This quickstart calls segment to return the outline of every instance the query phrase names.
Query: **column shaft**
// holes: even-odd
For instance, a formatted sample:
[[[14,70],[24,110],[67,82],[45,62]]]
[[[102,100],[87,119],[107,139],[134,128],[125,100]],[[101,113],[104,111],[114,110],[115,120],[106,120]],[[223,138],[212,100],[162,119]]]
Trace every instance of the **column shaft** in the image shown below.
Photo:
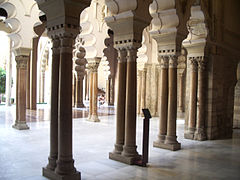
[[[98,74],[97,70],[95,70],[91,73],[93,74],[93,78],[92,93],[92,112],[91,121],[97,122],[101,121],[98,118],[97,110],[98,108],[97,109],[98,105]]]
[[[83,103],[83,78],[85,77],[78,75],[76,81],[76,102],[75,107],[79,108],[83,108],[85,107]]]
[[[198,83],[197,100],[198,98],[197,105],[197,120],[196,129],[194,137],[195,140],[201,140],[199,141],[205,140],[207,139],[205,130],[204,115],[204,81],[205,67],[205,63],[203,57],[201,57],[198,62],[198,66],[199,70],[198,71]]]
[[[55,170],[56,166],[56,162],[58,155],[58,104],[59,84],[59,72],[60,54],[59,47],[60,43],[59,39],[53,39],[53,46],[52,51],[53,49],[52,60],[52,67],[51,86],[51,99],[50,118],[50,152],[48,160],[49,161],[47,166],[46,169],[42,170],[44,171],[47,169],[53,171]]]
[[[159,143],[164,143],[165,137],[167,133],[167,121],[168,103],[168,68],[169,60],[167,57],[163,57],[162,60],[161,64],[160,87],[160,99],[159,110],[159,121],[160,119],[159,126],[159,130],[158,139],[155,143],[154,141],[154,146],[158,146]]]
[[[29,60],[29,56],[22,55],[20,56],[16,56],[17,68],[17,82],[16,106],[16,120],[14,126],[13,124],[13,128],[15,128],[19,130],[22,130],[29,129],[29,128],[26,123],[26,79],[27,61]]]
[[[89,75],[89,115],[88,119],[91,120],[93,105],[93,99],[92,101],[93,95],[93,75],[92,70],[90,70]]]
[[[176,130],[176,124],[177,106],[177,58],[174,56],[170,56],[169,63],[169,84],[168,103],[168,115],[167,134],[165,144],[169,145],[171,148],[171,150],[176,150],[180,149],[180,145],[177,141]]]
[[[189,139],[193,139],[194,138],[194,134],[196,125],[196,114],[197,96],[197,63],[196,59],[191,58],[190,60],[191,62],[191,68],[190,85],[190,89],[189,106],[189,111],[188,128],[187,133],[185,133],[184,137]]]
[[[59,88],[58,111],[58,155],[57,166],[55,172],[59,175],[72,175],[76,173],[76,170],[74,166],[74,161],[72,155],[72,50],[73,38],[69,37],[62,37],[61,40],[60,58],[59,79]]]
[[[125,140],[122,154],[123,156],[133,158],[133,159],[129,161],[135,161],[139,156],[136,150],[137,146],[136,145],[136,80],[137,82],[136,75],[136,58],[137,50],[133,48],[127,50],[128,52],[127,66],[126,87],[126,97],[125,118]]]
[[[36,110],[37,93],[37,53],[38,47],[39,37],[35,37],[34,39],[33,37],[32,52],[32,56],[30,66],[30,109],[32,110]]]
[[[137,114],[140,114],[141,112],[141,91],[142,87],[141,89],[142,83],[142,71],[140,70],[138,70],[138,71],[137,77],[138,76],[137,80],[138,78],[137,83]]]
[[[12,79],[12,42],[9,38],[9,56],[7,60],[6,69],[6,94],[5,92],[6,96],[6,106],[10,106],[11,104],[11,95]]]
[[[145,67],[142,71],[142,76],[141,81],[142,79],[141,88],[141,109],[142,109],[146,108],[146,73],[147,69]],[[143,113],[141,112],[140,112],[141,114]]]
[[[27,63],[27,77],[26,82],[27,80],[26,85],[26,109],[30,109],[30,74],[31,76],[30,69],[30,60],[31,62],[30,57]]]
[[[126,99],[125,101],[126,93],[126,70],[127,66],[126,61],[126,50],[119,50],[118,70],[118,92],[117,101],[116,120],[116,141],[115,146],[114,153],[118,154],[122,154],[121,153],[123,149],[125,134],[125,105]],[[111,155],[110,153],[110,157],[111,159]]]

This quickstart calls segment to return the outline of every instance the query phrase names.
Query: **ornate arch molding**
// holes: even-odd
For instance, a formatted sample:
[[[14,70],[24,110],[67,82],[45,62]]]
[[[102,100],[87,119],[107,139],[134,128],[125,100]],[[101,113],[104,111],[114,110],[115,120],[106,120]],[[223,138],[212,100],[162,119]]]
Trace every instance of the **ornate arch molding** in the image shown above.
[[[183,42],[183,46],[187,49],[188,53],[188,56],[195,57],[203,57],[205,53],[206,42],[208,34],[208,30],[205,23],[205,16],[201,8],[200,3],[199,5],[197,4],[198,5],[193,5],[191,8],[191,16],[187,23],[187,26],[189,33],[187,37]]]
[[[137,0],[130,0],[132,1],[126,0],[105,0],[105,2],[109,9],[112,13],[114,15],[127,11],[131,10],[135,10],[137,7]]]
[[[19,48],[21,46],[22,42],[22,38],[18,33],[21,29],[21,24],[19,20],[15,18],[16,14],[16,7],[12,4],[8,2],[4,1],[1,1],[0,4],[0,8],[2,8],[7,12],[7,16],[6,20],[3,21],[4,24],[7,29],[7,31],[9,38],[13,41],[12,46],[13,50]]]

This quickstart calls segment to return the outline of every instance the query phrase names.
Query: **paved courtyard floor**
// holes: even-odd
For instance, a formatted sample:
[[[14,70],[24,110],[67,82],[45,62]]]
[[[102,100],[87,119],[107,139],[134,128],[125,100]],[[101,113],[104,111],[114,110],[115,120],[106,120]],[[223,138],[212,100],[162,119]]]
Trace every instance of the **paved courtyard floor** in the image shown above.
[[[182,144],[182,149],[174,152],[167,150],[152,147],[152,142],[156,139],[158,131],[158,118],[151,118],[150,136],[149,165],[147,168],[136,166],[131,166],[108,159],[108,153],[113,150],[115,139],[115,121],[114,108],[106,108],[102,107],[99,109],[101,122],[95,123],[86,121],[87,113],[87,109],[73,109],[73,156],[75,160],[75,166],[81,174],[83,180],[151,180],[170,179],[183,180],[188,179],[211,180],[224,179],[229,180],[231,179],[240,180],[240,130],[234,130],[233,139],[209,141],[202,142],[187,140],[183,138],[184,126],[184,120],[177,120],[177,129],[178,141]],[[47,106],[40,105],[37,111],[27,111],[27,119],[30,130],[19,131],[11,127],[15,118],[15,106],[9,107],[0,106],[0,180],[43,180],[47,178],[42,177],[42,167],[46,166],[49,152],[49,111]],[[138,151],[141,155],[142,135],[142,116],[137,119],[137,139]]]

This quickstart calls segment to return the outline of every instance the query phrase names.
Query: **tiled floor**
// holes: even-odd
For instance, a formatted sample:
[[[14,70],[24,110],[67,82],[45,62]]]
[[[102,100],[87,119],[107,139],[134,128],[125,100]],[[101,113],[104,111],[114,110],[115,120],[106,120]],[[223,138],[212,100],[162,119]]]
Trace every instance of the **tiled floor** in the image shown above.
[[[218,179],[240,179],[240,130],[234,130],[234,138],[227,140],[206,141],[200,142],[183,139],[183,121],[178,120],[178,139],[182,144],[182,150],[174,152],[152,147],[152,141],[156,138],[158,129],[158,119],[154,117],[151,121],[150,140],[150,153],[149,166],[146,168],[135,166],[130,166],[114,161],[108,159],[108,153],[112,150],[115,139],[115,116],[111,115],[107,116],[107,114],[114,114],[113,108],[108,109],[102,107],[100,110],[103,116],[100,116],[101,122],[95,123],[86,121],[86,110],[74,110],[76,117],[85,117],[79,118],[73,120],[74,130],[74,156],[76,168],[81,171],[83,180],[129,180],[133,179],[138,180],[150,179],[148,180],[169,179],[198,179],[203,180],[207,179],[211,180]],[[0,105],[0,180],[41,180],[46,179],[41,176],[41,168],[47,164],[47,159],[49,152],[49,124],[48,111],[45,106],[39,106],[38,111],[27,111],[28,123],[30,130],[22,131],[14,130],[11,126],[15,117],[15,106],[8,108]],[[138,152],[141,154],[142,118],[138,118],[137,136]]]

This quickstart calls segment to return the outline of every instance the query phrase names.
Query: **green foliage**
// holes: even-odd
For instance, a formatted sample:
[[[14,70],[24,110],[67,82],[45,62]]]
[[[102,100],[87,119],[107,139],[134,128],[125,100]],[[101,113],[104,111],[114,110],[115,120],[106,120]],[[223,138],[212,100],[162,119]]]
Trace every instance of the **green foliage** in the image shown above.
[[[0,94],[5,93],[6,78],[6,73],[4,69],[0,68]]]

